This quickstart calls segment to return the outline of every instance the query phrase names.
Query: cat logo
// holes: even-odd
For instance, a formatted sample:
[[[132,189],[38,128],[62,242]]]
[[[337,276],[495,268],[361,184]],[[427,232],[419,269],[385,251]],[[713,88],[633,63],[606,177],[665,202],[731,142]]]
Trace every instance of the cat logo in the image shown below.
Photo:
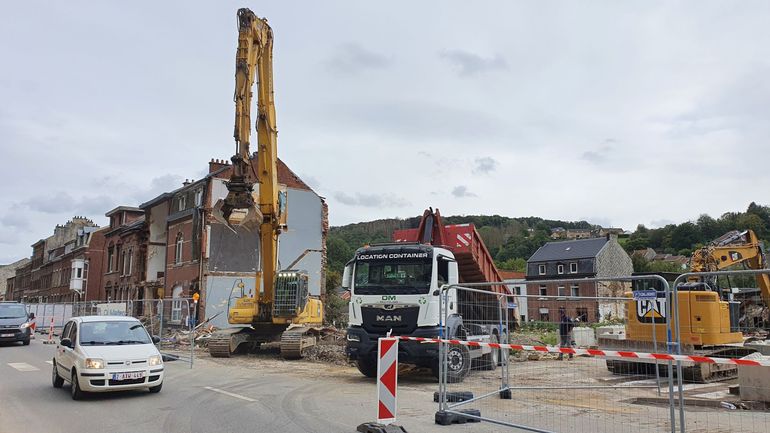
[[[666,317],[666,298],[658,298],[654,300],[641,300],[636,302],[636,311],[638,320],[643,323],[652,323],[653,319],[659,323],[665,323]]]
[[[403,320],[402,319],[401,315],[377,315],[375,319],[379,322],[400,322]]]

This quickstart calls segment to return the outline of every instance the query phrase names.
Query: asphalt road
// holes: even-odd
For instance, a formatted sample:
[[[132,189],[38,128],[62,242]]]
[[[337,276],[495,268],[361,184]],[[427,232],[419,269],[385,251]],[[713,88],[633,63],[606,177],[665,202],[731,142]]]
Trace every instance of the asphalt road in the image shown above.
[[[376,394],[374,382],[361,377],[354,369],[306,362],[290,362],[272,359],[253,367],[246,360],[224,363],[205,356],[197,360],[193,369],[180,362],[166,362],[166,377],[163,390],[157,395],[145,391],[91,394],[82,401],[71,401],[68,383],[61,389],[52,388],[50,376],[54,346],[43,344],[39,336],[30,346],[0,346],[0,433],[38,432],[42,433],[105,432],[116,433],[127,432],[198,432],[202,433],[223,432],[355,432],[358,424],[374,420]],[[432,402],[432,395],[420,386],[414,389],[404,386],[399,397],[404,408],[398,422],[413,432],[447,432],[432,422],[436,407]],[[465,425],[452,431],[471,431]],[[480,431],[498,431],[488,428]]]

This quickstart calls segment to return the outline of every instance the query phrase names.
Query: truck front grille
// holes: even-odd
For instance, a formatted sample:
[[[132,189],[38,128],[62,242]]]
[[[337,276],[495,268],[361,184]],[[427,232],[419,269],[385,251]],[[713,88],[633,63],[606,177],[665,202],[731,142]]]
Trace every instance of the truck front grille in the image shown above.
[[[362,307],[361,311],[363,322],[363,327],[368,333],[380,335],[385,335],[388,331],[392,330],[394,335],[404,335],[411,334],[416,329],[417,325],[419,310],[419,306],[389,309],[374,307]]]

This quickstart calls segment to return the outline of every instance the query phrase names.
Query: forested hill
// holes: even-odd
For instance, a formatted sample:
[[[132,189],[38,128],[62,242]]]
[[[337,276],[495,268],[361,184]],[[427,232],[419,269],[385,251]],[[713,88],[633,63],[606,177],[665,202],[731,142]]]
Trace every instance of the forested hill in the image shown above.
[[[770,207],[751,202],[745,212],[728,212],[716,218],[703,214],[695,220],[653,229],[638,225],[629,237],[622,238],[621,242],[629,253],[635,249],[653,248],[659,253],[679,254],[689,256],[693,250],[731,230],[753,229],[762,240],[770,240]],[[516,217],[472,215],[443,217],[444,224],[474,223],[498,265],[501,269],[522,270],[527,258],[546,242],[551,241],[551,229],[559,227],[566,229],[590,229],[599,227],[586,221],[568,221],[548,220],[537,217]],[[397,229],[418,227],[420,217],[404,219],[385,219],[331,227],[327,241],[329,277],[336,280],[346,261],[352,257],[356,249],[364,244],[390,241],[392,232]]]

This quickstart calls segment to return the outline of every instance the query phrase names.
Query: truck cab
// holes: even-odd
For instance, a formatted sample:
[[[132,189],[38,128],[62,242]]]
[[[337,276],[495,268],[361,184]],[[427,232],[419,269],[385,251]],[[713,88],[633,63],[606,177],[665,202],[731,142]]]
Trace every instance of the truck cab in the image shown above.
[[[444,284],[458,284],[458,265],[451,251],[444,248],[415,243],[396,243],[369,246],[358,249],[354,257],[346,266],[343,278],[343,285],[351,290],[346,352],[351,359],[355,360],[360,371],[368,377],[375,377],[376,371],[377,340],[389,333],[394,336],[435,337],[442,336],[442,315],[439,310],[441,289]],[[438,345],[402,341],[399,345],[399,361],[426,367],[437,368]],[[446,294],[448,310],[446,315],[449,334],[442,337],[453,337],[462,332],[462,319],[458,314],[457,289],[449,289]],[[470,359],[466,358],[461,368],[467,373]]]

